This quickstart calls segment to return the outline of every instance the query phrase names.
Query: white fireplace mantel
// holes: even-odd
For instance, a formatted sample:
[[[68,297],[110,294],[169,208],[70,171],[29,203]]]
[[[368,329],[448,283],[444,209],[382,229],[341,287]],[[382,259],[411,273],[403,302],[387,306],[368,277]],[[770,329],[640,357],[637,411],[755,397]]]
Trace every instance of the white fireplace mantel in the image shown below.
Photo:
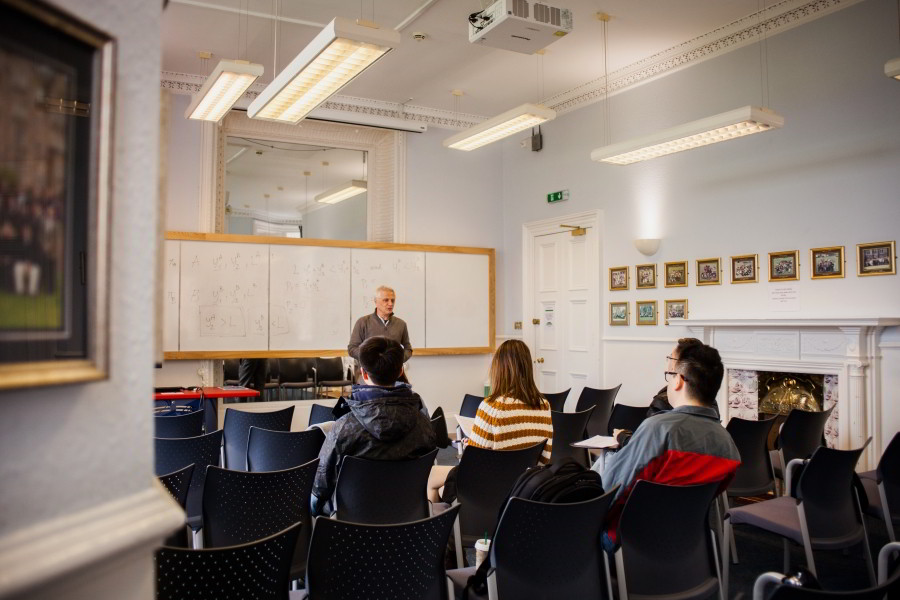
[[[682,322],[696,337],[719,350],[726,369],[831,374],[837,374],[841,416],[838,427],[838,447],[843,449],[858,448],[871,436],[872,441],[860,461],[860,469],[874,468],[876,457],[881,456],[881,407],[880,370],[881,356],[879,341],[883,329],[900,325],[900,317],[862,317],[856,318],[758,319],[687,319]],[[719,396],[720,406],[727,416],[727,377]]]

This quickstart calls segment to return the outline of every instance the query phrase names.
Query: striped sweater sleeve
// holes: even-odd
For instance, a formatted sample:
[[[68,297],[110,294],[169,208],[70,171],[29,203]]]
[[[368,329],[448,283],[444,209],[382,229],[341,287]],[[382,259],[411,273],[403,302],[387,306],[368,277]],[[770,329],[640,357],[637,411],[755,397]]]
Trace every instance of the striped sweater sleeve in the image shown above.
[[[477,447],[500,450],[514,450],[532,446],[546,439],[547,441],[540,459],[541,464],[549,463],[552,450],[552,438],[553,434],[549,403],[544,399],[539,409],[533,408],[516,399],[502,397],[488,401],[483,401],[478,408],[469,443]]]

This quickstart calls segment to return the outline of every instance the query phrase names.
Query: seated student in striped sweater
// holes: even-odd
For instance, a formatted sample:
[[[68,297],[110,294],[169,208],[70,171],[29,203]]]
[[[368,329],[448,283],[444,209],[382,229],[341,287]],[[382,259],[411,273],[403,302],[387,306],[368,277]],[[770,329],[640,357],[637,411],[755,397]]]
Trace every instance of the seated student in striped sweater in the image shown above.
[[[507,340],[496,350],[490,370],[491,394],[482,401],[478,408],[470,437],[466,443],[475,447],[498,450],[516,450],[532,446],[546,439],[547,443],[540,458],[541,464],[547,464],[551,457],[553,432],[549,402],[543,398],[534,382],[532,360],[528,347],[520,340]],[[428,496],[432,502],[453,500],[446,489],[442,499],[439,493],[453,468],[438,465],[433,467],[428,484]]]

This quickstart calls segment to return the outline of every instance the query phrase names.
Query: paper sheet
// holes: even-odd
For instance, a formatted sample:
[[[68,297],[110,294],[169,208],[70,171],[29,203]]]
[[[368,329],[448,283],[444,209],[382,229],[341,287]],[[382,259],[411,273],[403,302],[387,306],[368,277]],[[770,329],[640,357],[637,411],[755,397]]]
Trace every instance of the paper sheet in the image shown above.
[[[604,436],[598,435],[582,441],[570,444],[575,447],[594,449],[617,448],[618,444],[615,438],[611,436]]]
[[[454,415],[456,419],[458,425],[462,431],[463,435],[468,438],[472,437],[471,432],[476,418],[465,417],[460,415]]]

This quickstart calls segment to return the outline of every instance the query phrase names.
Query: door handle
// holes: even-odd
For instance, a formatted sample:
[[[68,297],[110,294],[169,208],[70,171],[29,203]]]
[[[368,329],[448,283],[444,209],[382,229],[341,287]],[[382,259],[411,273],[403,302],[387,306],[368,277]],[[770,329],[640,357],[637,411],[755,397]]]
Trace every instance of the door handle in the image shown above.
[[[536,325],[540,324],[540,319],[536,318],[533,318],[532,320],[532,324]]]
[[[537,363],[544,363],[544,359],[545,358],[541,357],[536,360]]]

